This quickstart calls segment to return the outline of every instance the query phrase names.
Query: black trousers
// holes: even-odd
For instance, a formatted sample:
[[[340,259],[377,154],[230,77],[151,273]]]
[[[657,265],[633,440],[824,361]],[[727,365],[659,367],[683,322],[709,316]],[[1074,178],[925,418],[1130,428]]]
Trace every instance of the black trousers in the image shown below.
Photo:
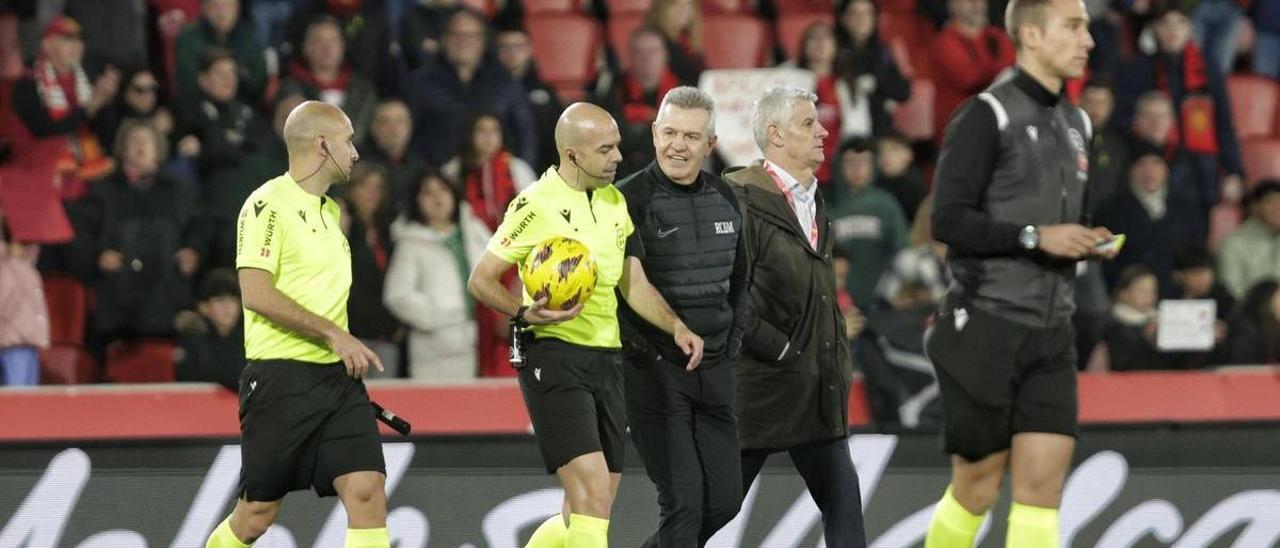
[[[865,547],[866,543],[858,478],[852,462],[846,437],[791,448],[787,450],[796,469],[804,480],[811,495],[821,512],[824,526],[825,545],[832,548]],[[770,454],[774,452],[770,450],[747,450],[742,452],[742,483],[744,491],[750,487]]]
[[[685,370],[684,364],[673,364],[660,358],[629,358],[625,368],[628,415],[632,437],[650,478],[658,492],[660,511],[659,529],[642,545],[648,547],[688,547],[704,545],[713,534],[737,515],[743,495],[740,479],[740,457],[733,403],[736,386],[735,371],[731,363],[704,363],[692,372]]]

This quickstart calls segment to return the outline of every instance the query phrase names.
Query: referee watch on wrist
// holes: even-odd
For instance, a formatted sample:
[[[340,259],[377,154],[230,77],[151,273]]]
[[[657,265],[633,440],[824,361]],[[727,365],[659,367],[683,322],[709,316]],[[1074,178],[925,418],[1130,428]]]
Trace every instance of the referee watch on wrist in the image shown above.
[[[529,309],[529,305],[521,305],[512,317],[511,321],[514,326],[521,329],[529,327],[529,323],[524,317],[525,312]]]
[[[1033,251],[1038,248],[1040,240],[1040,234],[1038,228],[1033,225],[1026,225],[1021,231],[1019,235],[1019,243],[1022,248],[1027,251]]]

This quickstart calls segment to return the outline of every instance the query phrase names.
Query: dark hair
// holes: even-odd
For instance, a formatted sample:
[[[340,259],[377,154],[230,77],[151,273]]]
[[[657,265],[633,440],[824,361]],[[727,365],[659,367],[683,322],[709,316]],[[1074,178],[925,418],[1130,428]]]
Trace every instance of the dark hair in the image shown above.
[[[874,8],[876,20],[872,26],[872,30],[868,40],[867,47],[879,49],[881,45],[879,39],[879,19],[880,7],[877,1],[871,0],[844,0],[837,3],[834,20],[835,24],[835,33],[838,50],[855,48],[854,39],[845,28],[842,21],[843,15],[850,5],[861,2],[869,3]]]
[[[1114,93],[1114,85],[1112,80],[1107,74],[1094,74],[1086,82],[1084,86],[1085,89],[1093,88],[1104,89],[1110,92]]]
[[[796,60],[796,67],[804,69],[811,69],[811,61],[807,53],[807,44],[817,32],[824,27],[829,28],[832,32],[832,39],[835,40],[834,30],[834,26],[831,22],[825,21],[815,21],[806,27],[800,38],[800,42]],[[831,63],[832,65],[831,70],[834,74],[836,67],[836,57],[838,57],[839,49],[836,45],[837,55],[832,58]]]
[[[218,61],[228,60],[236,64],[235,56],[230,50],[219,47],[210,47],[201,54],[199,59],[198,70],[200,74],[206,74]]]
[[[1213,268],[1214,265],[1212,257],[1203,243],[1192,241],[1182,245],[1175,250],[1172,258],[1174,271],[1180,271],[1198,268]]]
[[[504,150],[506,146],[506,133],[500,117],[495,113],[488,111],[482,111],[472,117],[465,127],[465,133],[460,141],[457,154],[461,162],[460,178],[465,181],[466,176],[471,170],[480,168],[479,152],[476,148],[474,136],[480,121],[490,117],[498,123],[499,131],[502,136]]]
[[[454,198],[455,206],[450,219],[457,224],[460,219],[460,212],[462,205],[462,196],[458,188],[446,179],[434,168],[430,166],[425,166],[416,174],[409,198],[409,202],[406,206],[406,215],[409,220],[424,225],[428,225],[429,221],[419,205],[418,197],[430,180],[434,179],[440,182]]]
[[[1235,322],[1244,322],[1256,326],[1261,335],[1265,359],[1273,361],[1280,357],[1280,318],[1276,317],[1271,304],[1275,294],[1280,287],[1280,283],[1275,278],[1260,280],[1247,290],[1236,309]]]
[[[1265,179],[1258,182],[1251,191],[1248,198],[1248,205],[1252,205],[1263,200],[1273,193],[1280,193],[1280,180],[1272,179]]]
[[[879,146],[889,143],[895,143],[910,149],[912,149],[911,141],[899,132],[892,130],[890,130],[880,135],[876,136],[877,151]]]
[[[1121,270],[1116,280],[1114,289],[1117,293],[1128,289],[1141,278],[1149,276],[1154,278],[1155,274],[1153,270],[1146,266],[1141,264],[1134,264],[1128,266]]]
[[[351,214],[356,215],[355,207],[350,198],[351,193],[359,186],[365,183],[367,179],[375,175],[381,177],[383,181],[383,189],[382,196],[375,208],[373,215],[379,225],[383,225],[389,220],[390,198],[390,179],[387,171],[382,165],[371,162],[357,162],[353,167],[349,179],[349,183],[343,186],[344,203]]]
[[[217,297],[231,297],[240,298],[241,294],[236,273],[231,268],[217,268],[209,272],[200,286],[198,294],[198,302],[204,302]]]
[[[874,140],[864,137],[851,137],[841,143],[838,151],[841,155],[848,151],[852,151],[860,153],[874,150]]]

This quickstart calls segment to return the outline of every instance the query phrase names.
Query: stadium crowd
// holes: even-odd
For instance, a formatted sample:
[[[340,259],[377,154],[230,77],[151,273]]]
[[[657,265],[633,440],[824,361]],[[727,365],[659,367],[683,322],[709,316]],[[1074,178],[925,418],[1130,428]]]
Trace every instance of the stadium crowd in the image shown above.
[[[464,283],[511,199],[555,161],[552,129],[565,104],[586,99],[605,107],[620,124],[624,159],[618,178],[643,168],[655,158],[649,129],[663,94],[711,69],[792,66],[815,72],[821,122],[830,132],[818,181],[830,204],[842,303],[878,420],[912,422],[900,405],[930,379],[909,357],[923,357],[920,338],[949,281],[942,245],[930,237],[930,177],[938,142],[953,110],[1007,72],[1014,60],[1000,0],[22,0],[0,7],[0,232],[0,356],[4,384],[166,380],[219,382],[234,389],[243,357],[241,312],[233,266],[236,216],[251,190],[285,170],[284,117],[302,100],[325,100],[350,114],[361,159],[348,184],[334,187],[353,255],[350,330],[379,354],[390,377],[445,381],[515,374],[506,362],[507,321],[468,297]],[[1080,263],[1076,280],[1078,345],[1082,366],[1090,370],[1187,369],[1280,361],[1280,136],[1277,131],[1280,61],[1280,2],[1261,0],[1086,0],[1095,42],[1087,78],[1070,84],[1066,94],[1087,112],[1094,129],[1088,148],[1088,206],[1094,221],[1128,237],[1122,252],[1112,263]],[[1207,351],[1162,351],[1157,344],[1159,302],[1165,299],[1210,299],[1216,303],[1215,345]]]

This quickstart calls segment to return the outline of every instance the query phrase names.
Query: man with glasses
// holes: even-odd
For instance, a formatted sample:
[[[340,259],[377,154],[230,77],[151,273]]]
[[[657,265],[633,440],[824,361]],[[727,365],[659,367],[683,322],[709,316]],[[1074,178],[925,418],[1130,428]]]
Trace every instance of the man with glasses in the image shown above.
[[[430,164],[441,165],[456,151],[470,119],[480,112],[492,112],[502,121],[507,149],[528,162],[536,158],[537,140],[533,118],[522,86],[498,63],[485,57],[487,41],[486,20],[479,13],[463,9],[450,16],[442,42],[443,47],[439,58],[413,71],[405,78],[402,94],[413,115],[415,131],[411,147],[412,152],[423,155]]]

